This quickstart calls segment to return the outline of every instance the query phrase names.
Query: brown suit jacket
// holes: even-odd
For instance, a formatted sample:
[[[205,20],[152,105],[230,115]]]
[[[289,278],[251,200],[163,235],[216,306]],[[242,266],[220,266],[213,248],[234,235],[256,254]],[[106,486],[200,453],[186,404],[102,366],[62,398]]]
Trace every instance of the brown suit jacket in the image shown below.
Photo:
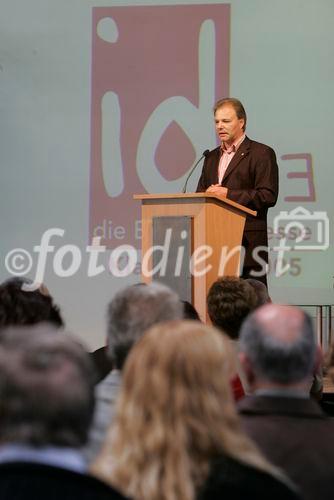
[[[258,212],[257,217],[247,216],[244,233],[243,244],[246,250],[245,267],[257,267],[255,262],[252,258],[252,252],[255,247],[268,245],[267,232],[267,209],[275,205],[278,197],[278,169],[275,152],[269,146],[253,141],[246,137],[241,144],[229,165],[222,181],[222,186],[228,189],[227,198]],[[218,147],[210,152],[204,163],[202,173],[197,186],[197,192],[204,192],[212,184],[218,184],[218,166],[222,150]],[[260,256],[266,259],[265,255]]]
[[[244,429],[270,461],[281,468],[296,484],[301,490],[304,500],[329,500],[333,498],[334,480],[334,419],[327,417],[316,402],[310,399],[266,396],[247,396],[238,403],[238,408]]]

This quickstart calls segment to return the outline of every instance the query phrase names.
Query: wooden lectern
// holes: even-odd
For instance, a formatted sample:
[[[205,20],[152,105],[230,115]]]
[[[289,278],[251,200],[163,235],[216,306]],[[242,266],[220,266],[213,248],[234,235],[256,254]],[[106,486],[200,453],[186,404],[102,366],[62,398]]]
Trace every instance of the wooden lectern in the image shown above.
[[[240,251],[246,215],[256,216],[256,212],[226,198],[207,193],[189,193],[187,194],[153,194],[135,195],[134,199],[141,200],[142,206],[142,278],[144,282],[158,281],[168,285],[179,293],[181,299],[190,301],[194,305],[202,320],[207,321],[206,299],[209,288],[218,276],[228,275],[233,276],[239,276],[240,260]]]

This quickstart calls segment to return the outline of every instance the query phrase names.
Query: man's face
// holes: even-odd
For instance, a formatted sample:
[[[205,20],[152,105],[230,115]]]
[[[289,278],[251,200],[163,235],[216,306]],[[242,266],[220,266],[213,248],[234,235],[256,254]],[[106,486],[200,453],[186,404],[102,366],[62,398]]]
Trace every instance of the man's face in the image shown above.
[[[232,105],[226,104],[216,110],[215,115],[215,125],[217,134],[219,137],[222,144],[226,144],[228,146],[232,145],[236,141],[241,138],[244,133],[243,129],[244,123],[244,119],[238,119],[236,112]]]

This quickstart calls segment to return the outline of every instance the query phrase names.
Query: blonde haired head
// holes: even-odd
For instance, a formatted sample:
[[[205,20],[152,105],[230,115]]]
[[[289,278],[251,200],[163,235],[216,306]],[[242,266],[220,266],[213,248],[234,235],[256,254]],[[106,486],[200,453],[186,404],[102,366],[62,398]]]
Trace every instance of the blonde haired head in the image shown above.
[[[230,388],[233,353],[228,339],[217,330],[192,321],[178,321],[160,324],[151,328],[135,346],[128,357],[123,373],[123,382],[115,422],[109,433],[106,445],[94,468],[96,473],[136,500],[192,500],[207,477],[211,460],[223,453],[263,469],[271,468],[241,431]]]

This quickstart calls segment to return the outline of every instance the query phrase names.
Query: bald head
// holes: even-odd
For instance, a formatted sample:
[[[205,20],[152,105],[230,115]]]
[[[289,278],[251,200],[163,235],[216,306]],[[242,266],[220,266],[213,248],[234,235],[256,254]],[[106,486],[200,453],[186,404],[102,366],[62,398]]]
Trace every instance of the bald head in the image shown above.
[[[303,310],[293,306],[268,304],[259,308],[248,317],[241,330],[240,341],[240,348],[250,361],[253,371],[258,378],[276,383],[289,385],[302,381],[311,375],[314,369],[316,352],[316,344],[311,319]]]
[[[254,317],[261,328],[269,335],[276,339],[278,341],[289,344],[295,342],[300,337],[305,319],[305,313],[300,309],[294,306],[269,304],[260,308],[254,313]]]

